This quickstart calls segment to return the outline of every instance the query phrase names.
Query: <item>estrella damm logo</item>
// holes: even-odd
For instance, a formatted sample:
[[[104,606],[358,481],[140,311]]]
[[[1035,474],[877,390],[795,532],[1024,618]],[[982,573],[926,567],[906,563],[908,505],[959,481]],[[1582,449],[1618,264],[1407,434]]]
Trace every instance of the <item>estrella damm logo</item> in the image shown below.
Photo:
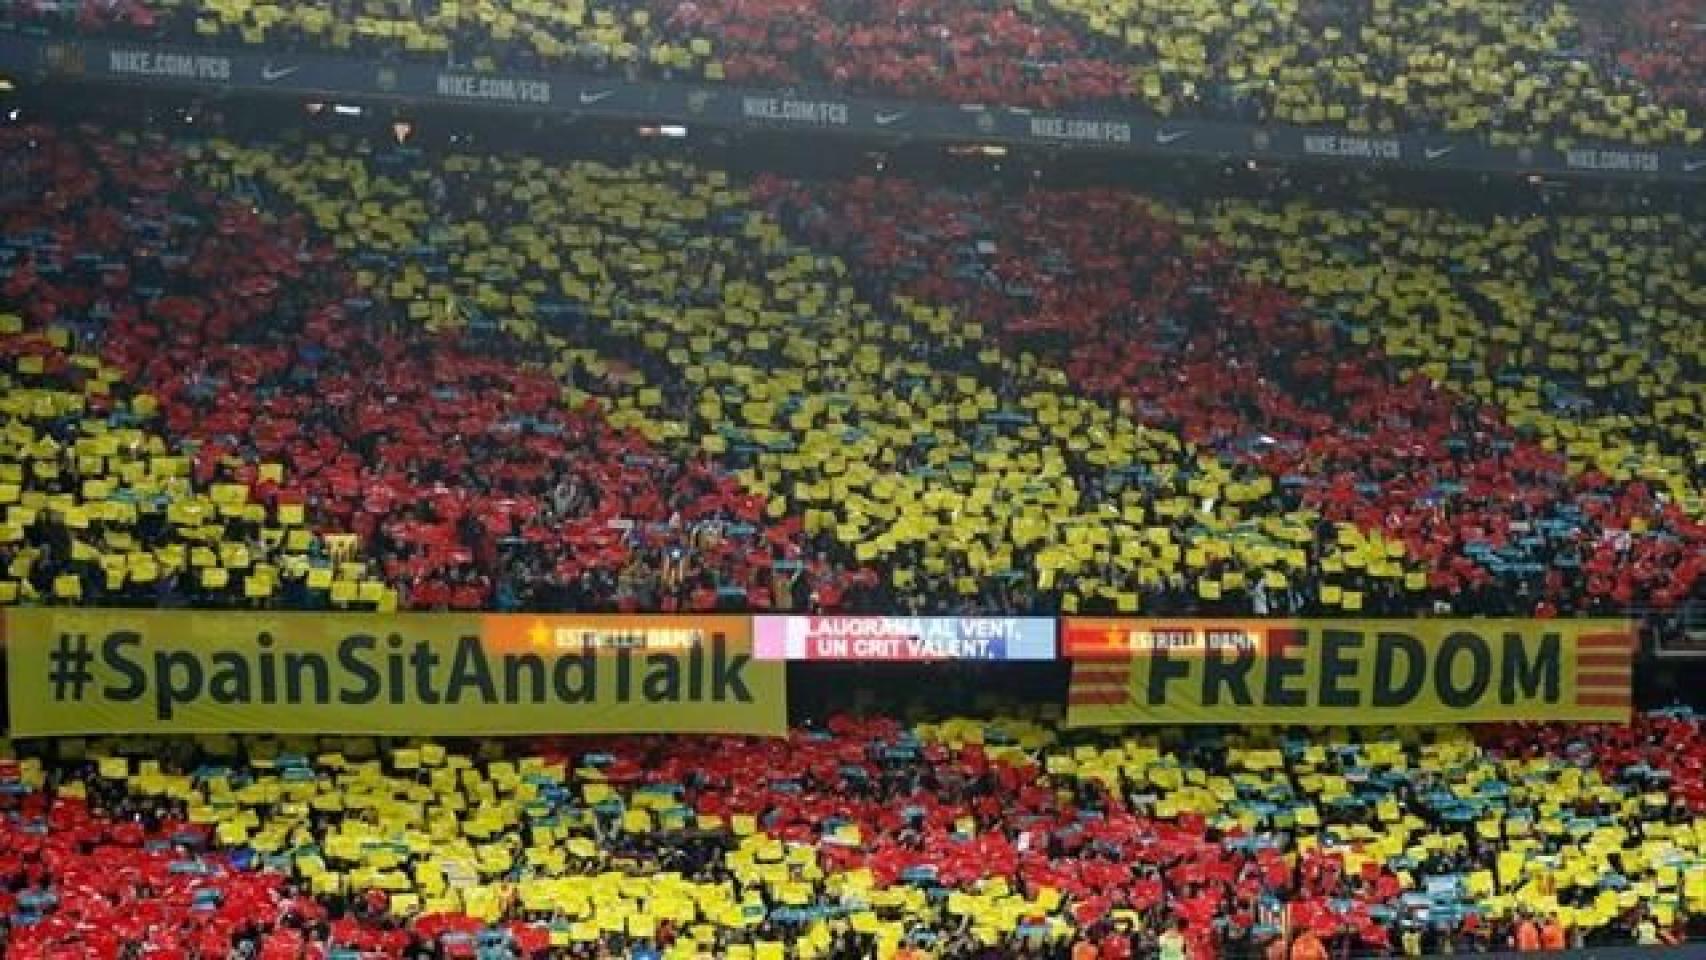
[[[1394,620],[1383,621],[1143,620],[1071,618],[1063,624],[1062,654],[1074,661],[1067,722],[1073,726],[1143,723],[1296,723],[1361,724],[1538,720],[1626,721],[1629,717],[1633,629],[1626,621]]]
[[[13,731],[19,735],[149,731],[216,732],[384,733],[721,732],[780,734],[786,726],[784,667],[753,661],[751,620],[743,617],[488,616],[39,610],[14,610],[7,612]]]

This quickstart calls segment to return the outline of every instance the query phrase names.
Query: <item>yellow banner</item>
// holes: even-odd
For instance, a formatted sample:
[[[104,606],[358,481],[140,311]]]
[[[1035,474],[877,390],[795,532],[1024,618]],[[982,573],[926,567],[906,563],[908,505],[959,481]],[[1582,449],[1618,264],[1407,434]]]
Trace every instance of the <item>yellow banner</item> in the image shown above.
[[[1067,724],[1074,727],[1150,723],[1192,724],[1243,723],[1366,725],[1552,720],[1628,722],[1634,628],[1626,621],[1454,620],[1151,620],[1070,618],[1062,623],[1062,653],[1073,661]]]
[[[753,660],[751,622],[747,617],[256,613],[15,609],[5,611],[12,734],[22,736],[120,732],[236,732],[477,735],[601,732],[690,732],[782,735],[786,726],[785,664]]]

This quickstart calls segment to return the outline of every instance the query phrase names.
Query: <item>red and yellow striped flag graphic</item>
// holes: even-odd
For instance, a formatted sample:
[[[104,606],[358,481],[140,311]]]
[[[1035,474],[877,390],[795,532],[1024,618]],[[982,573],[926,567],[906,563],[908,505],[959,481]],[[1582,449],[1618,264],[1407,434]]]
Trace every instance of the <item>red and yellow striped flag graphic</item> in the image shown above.
[[[1576,703],[1584,707],[1627,707],[1631,706],[1632,665],[1635,636],[1629,632],[1585,633],[1576,640]]]

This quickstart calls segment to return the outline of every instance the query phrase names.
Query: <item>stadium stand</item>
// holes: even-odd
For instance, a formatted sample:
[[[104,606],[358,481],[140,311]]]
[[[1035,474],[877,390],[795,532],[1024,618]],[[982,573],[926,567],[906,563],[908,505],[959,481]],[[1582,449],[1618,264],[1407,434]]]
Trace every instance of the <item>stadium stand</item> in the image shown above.
[[[1183,4],[1145,0],[1108,4],[1063,0],[1008,7],[962,2],[917,7],[888,1],[851,4],[750,2],[442,3],[425,10],[377,0],[347,8],[323,3],[175,2],[56,3],[51,0],[9,0],[7,14],[27,26],[125,32],[128,36],[428,59],[485,71],[526,68],[713,80],[975,103],[1055,108],[1116,103],[1164,116],[1197,116],[1336,127],[1360,134],[1416,130],[1482,133],[1495,144],[1610,142],[1650,145],[1700,142],[1701,127],[1686,111],[1697,104],[1698,32],[1675,24],[1689,16],[1689,4],[1648,0],[1614,30],[1597,30],[1590,45],[1574,8],[1556,0],[1525,5],[1479,0],[1421,6],[1389,2],[1281,4],[1256,2]]]
[[[247,609],[235,629],[151,625],[185,651],[111,665],[130,611],[96,619],[108,643],[55,648],[52,705],[80,711],[93,657],[155,694],[101,692],[168,727],[174,708],[363,709],[333,692],[331,654],[305,657],[263,611],[821,612],[1329,617],[1323,636],[1373,617],[1627,617],[1705,607],[1706,229],[1628,198],[1603,212],[1481,213],[1471,201],[1424,203],[1369,184],[1147,195],[1123,187],[965,186],[966,178],[735,176],[678,159],[700,145],[636,141],[602,152],[589,123],[570,160],[467,145],[395,146],[303,126],[275,139],[188,129],[174,137],[25,121],[0,129],[0,606]],[[943,719],[970,680],[935,674],[925,708],[882,715],[800,708],[786,737],[662,736],[411,738],[200,735],[85,738],[0,739],[0,955],[25,960],[715,957],[735,960],[1386,956],[1657,944],[1706,937],[1706,733],[1685,706],[1634,715],[1631,724],[1374,727],[1068,729],[1061,704]],[[1479,131],[1495,142],[1699,143],[1698,36],[1675,31],[1690,3],[1638,0],[1624,19],[1589,4],[1053,1],[1037,4],[853,2],[390,3],[1,0],[0,16],[34,27],[502,68],[534,68],[1058,108],[1087,105],[1354,129]],[[464,617],[404,652],[404,633],[363,635],[370,699],[469,729],[515,731],[429,689],[435,642],[583,663],[571,725],[629,697],[636,617],[610,620],[625,645],[576,653],[544,618]],[[1526,647],[1506,620],[1502,648],[1474,636],[1403,680],[1446,701],[1466,659],[1465,699],[1624,710],[1635,696],[1627,626]],[[670,686],[643,709],[683,717],[704,649],[679,647]],[[1086,687],[1139,710],[1125,663]],[[782,730],[788,683],[773,661],[772,725]],[[239,664],[204,688],[200,656]],[[545,666],[523,705],[547,713]],[[1272,662],[1304,632],[1279,626]]]
[[[333,262],[339,251],[309,238],[303,218],[265,222],[227,196],[186,189],[172,152],[155,140],[120,143],[90,134],[34,127],[1,133],[22,165],[14,196],[29,198],[8,222],[15,267],[8,278],[5,346],[9,383],[0,555],[5,602],[192,604],[371,609],[512,607],[521,577],[548,579],[560,589],[556,601],[578,609],[705,609],[724,602],[771,607],[772,562],[803,566],[798,527],[762,525],[764,502],[698,458],[668,458],[582,398],[562,402],[565,385],[501,336],[435,335],[385,302],[374,307],[347,286],[356,279]],[[620,375],[571,350],[556,371],[569,381]]]
[[[1623,727],[1415,728],[1302,738],[1258,727],[1229,734],[1166,732],[1061,736],[1046,718],[916,723],[844,716],[781,740],[620,738],[463,746],[420,742],[386,748],[367,738],[72,741],[1,764],[7,956],[22,958],[150,956],[356,956],[985,957],[1268,956],[1275,940],[1290,937],[1293,957],[1487,951],[1544,936],[1544,946],[1660,942],[1685,933],[1706,906],[1706,870],[1700,869],[1703,741],[1697,717],[1672,711]]]
[[[8,734],[0,737],[0,957],[22,960],[1008,960],[1321,960],[1706,943],[1706,736],[1699,683],[1706,647],[1706,231],[1692,187],[1706,142],[1702,0],[241,0],[0,0],[0,33],[27,32],[0,79],[0,625]],[[881,109],[975,118],[978,143],[933,142],[959,128],[830,135],[752,111],[704,116],[707,87],[789,98],[882,97]],[[524,71],[601,79],[540,89],[549,104],[446,95],[447,82]],[[683,104],[670,119],[589,106],[587,94]],[[161,65],[154,44],[245,54]],[[70,36],[124,39],[106,72]],[[324,89],[290,58],[348,57]],[[1015,106],[1013,136],[990,113],[918,103]],[[296,75],[301,97],[231,79]],[[706,617],[707,613],[873,613],[873,617]]]
[[[1079,389],[1136,411],[1140,420],[1278,480],[1282,505],[1339,525],[1345,571],[1322,535],[1323,562],[1306,585],[1276,578],[1250,599],[1259,612],[1293,612],[1310,601],[1294,593],[1362,594],[1362,608],[1390,615],[1428,602],[1430,590],[1457,612],[1575,614],[1681,604],[1702,574],[1702,410],[1701,353],[1688,316],[1698,309],[1700,231],[1677,215],[1501,218],[1481,223],[1434,208],[1231,203],[1201,216],[1112,190],[957,191],[888,178],[855,180],[839,188],[766,180],[757,190],[781,220],[861,266],[861,289],[933,303],[961,303],[1011,344],[1058,366]]]
[[[1645,0],[1629,4],[1588,4],[1582,11],[1588,28],[1610,37],[1603,46],[1617,51],[1617,61],[1659,100],[1697,113],[1706,103],[1706,93],[1698,79],[1706,69],[1706,21],[1698,6],[1682,0]]]
[[[831,559],[844,568],[881,561],[890,572],[879,582],[861,573],[874,609],[1027,609],[1075,593],[1053,583],[1062,570],[1137,603],[1135,578],[1094,575],[1087,568],[1110,563],[1114,543],[1128,544],[1129,560],[1151,556],[1173,563],[1199,549],[1234,575],[1307,565],[1308,519],[1276,509],[1261,532],[1234,529],[1272,484],[1228,468],[1167,435],[1089,402],[1068,389],[1065,374],[979,342],[982,327],[944,308],[908,303],[895,313],[860,300],[843,277],[846,267],[786,238],[780,226],[745,206],[746,194],[719,177],[679,165],[609,169],[595,165],[551,166],[530,158],[452,157],[445,162],[446,189],[472,216],[449,226],[453,277],[485,309],[510,308],[524,337],[530,313],[557,312],[568,342],[593,342],[612,333],[646,354],[644,379],[614,385],[616,408],[674,422],[659,428],[733,460],[745,483],[779,510],[794,507],[805,532],[836,548]],[[363,213],[347,204],[344,159],[313,152],[276,162],[254,152],[236,156],[236,164],[297,193],[292,197],[365,243]],[[534,293],[507,298],[476,277],[497,260]],[[1188,524],[1194,494],[1211,495],[1223,485],[1235,486],[1230,505]],[[1148,486],[1125,483],[1110,468],[1131,469],[1161,463]],[[385,290],[410,269],[400,261],[374,282]],[[423,169],[405,182],[429,191],[435,175]],[[821,584],[813,583],[823,606],[838,605]]]
[[[1588,593],[1621,604],[1671,606],[1686,598],[1701,572],[1706,464],[1697,441],[1706,423],[1702,345],[1691,320],[1706,293],[1700,283],[1701,224],[1670,212],[1471,218],[1394,202],[1380,210],[1222,210],[1215,226],[1250,269],[1291,288],[1313,308],[1373,330],[1384,350],[1402,365],[1497,410],[1552,454],[1567,458],[1571,488],[1551,509],[1530,508],[1533,530],[1579,530],[1578,558]],[[1255,233],[1266,233],[1268,254],[1256,254]]]
[[[1434,210],[1232,206],[1199,216],[1116,191],[947,192],[896,180],[819,184],[764,178],[751,190],[677,162],[551,164],[535,158],[216,144],[191,148],[182,170],[215,190],[174,192],[160,144],[124,145],[36,130],[27,189],[80,218],[54,236],[17,232],[26,257],[9,282],[17,409],[27,412],[8,466],[7,593],[63,603],[192,602],[374,609],[834,610],[1562,615],[1674,608],[1688,601],[1701,572],[1700,360],[1685,319],[1702,296],[1689,250],[1698,228],[1664,216],[1518,220],[1487,228]],[[74,418],[82,368],[55,353],[76,341],[104,363],[90,418]],[[104,176],[156,215],[120,221],[101,201]],[[148,447],[149,464],[72,462],[79,433],[90,453]],[[1562,267],[1536,288],[1519,273],[1538,258]]]
[[[158,396],[138,387],[135,377],[145,359],[124,349],[124,333],[167,318],[197,321],[213,314],[224,329],[255,322],[294,256],[271,257],[246,245],[238,256],[236,231],[186,231],[169,199],[184,189],[167,155],[147,156],[110,144],[88,148],[41,130],[8,129],[0,133],[9,170],[6,225],[6,303],[19,309],[0,313],[0,356],[4,361],[6,443],[0,455],[0,495],[7,521],[0,529],[0,601],[94,602],[105,595],[144,603],[166,598],[181,578],[187,590],[240,591],[247,579],[227,583],[229,570],[263,579],[329,554],[325,540],[308,529],[301,501],[278,493],[277,474],[261,464],[225,461],[217,449],[194,457],[165,433],[169,419]],[[177,292],[216,270],[228,284],[221,293],[195,300]],[[122,198],[121,207],[107,204],[108,194]]]

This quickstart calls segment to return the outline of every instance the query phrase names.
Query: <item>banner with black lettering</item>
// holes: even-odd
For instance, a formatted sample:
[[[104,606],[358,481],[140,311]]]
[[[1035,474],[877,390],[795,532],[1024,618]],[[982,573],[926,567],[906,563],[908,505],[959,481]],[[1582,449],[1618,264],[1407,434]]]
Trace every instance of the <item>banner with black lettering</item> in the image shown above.
[[[1062,626],[1062,654],[1073,660],[1067,724],[1075,727],[1143,723],[1406,724],[1552,720],[1626,722],[1630,716],[1633,626],[1617,620],[1159,620],[1068,618]]]
[[[267,613],[16,609],[5,611],[12,734],[20,736],[142,732],[498,735],[597,732],[785,733],[785,664],[754,661],[750,617]]]

